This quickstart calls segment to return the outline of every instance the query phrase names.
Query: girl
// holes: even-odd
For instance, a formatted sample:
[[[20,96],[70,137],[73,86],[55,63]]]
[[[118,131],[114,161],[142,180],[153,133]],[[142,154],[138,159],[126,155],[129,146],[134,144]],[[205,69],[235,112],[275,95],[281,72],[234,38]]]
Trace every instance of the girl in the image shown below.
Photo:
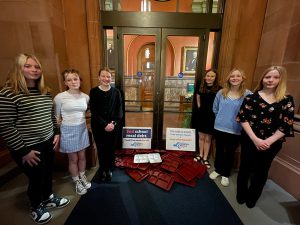
[[[66,85],[68,90],[58,94],[54,97],[56,118],[60,124],[61,134],[60,152],[68,154],[68,161],[69,171],[75,184],[75,190],[77,194],[82,195],[86,193],[87,189],[91,187],[91,183],[87,181],[85,174],[86,164],[85,149],[90,145],[89,140],[88,132],[86,124],[85,113],[86,112],[89,100],[89,96],[80,91],[80,82],[79,71],[72,69],[67,69],[62,72],[65,85]]]
[[[0,91],[0,135],[5,141],[11,153],[12,157],[28,178],[29,182],[27,193],[31,206],[31,217],[37,224],[47,223],[52,217],[47,208],[52,208],[56,207],[60,208],[65,206],[71,201],[54,195],[52,188],[52,173],[54,154],[54,150],[59,146],[59,131],[53,111],[53,104],[51,96],[49,92],[49,88],[45,86],[41,64],[35,56],[27,54],[19,54],[16,59],[5,85]]]
[[[198,132],[199,136],[199,156],[196,157],[195,160],[202,162],[209,170],[210,164],[208,160],[209,151],[211,146],[212,135],[213,133],[215,116],[212,110],[213,102],[216,94],[220,88],[218,84],[217,72],[211,69],[206,72],[205,76],[202,81],[199,89],[197,90],[196,95],[197,105],[198,109],[197,114],[197,126],[196,128]]]
[[[245,82],[246,78],[244,74],[240,69],[234,68],[225,79],[224,88],[219,91],[216,96],[213,105],[213,111],[216,117],[214,127],[215,131],[216,149],[215,164],[214,162],[215,171],[212,172],[209,177],[212,179],[216,179],[217,177],[221,175],[221,183],[224,187],[229,185],[229,177],[234,161],[235,151],[239,143],[240,137],[241,128],[240,124],[236,122],[236,117],[245,96],[252,93],[245,88]]]
[[[293,126],[294,106],[293,97],[286,93],[286,86],[287,74],[285,68],[278,66],[272,66],[264,71],[253,94],[249,96],[245,97],[237,117],[237,121],[241,123],[243,130],[241,137],[241,158],[239,171],[237,179],[237,201],[241,204],[246,203],[248,208],[253,208],[260,196],[267,179],[269,169],[274,158],[280,150],[285,136],[293,136]]]
[[[121,121],[123,115],[122,106],[122,101],[120,91],[110,85],[112,80],[111,72],[108,68],[104,68],[99,70],[99,77],[100,85],[91,89],[90,94],[91,125],[93,134],[95,141],[97,149],[98,154],[99,166],[98,177],[99,181],[110,181],[112,178],[112,171],[114,166],[115,156],[114,156],[117,139],[119,125]]]

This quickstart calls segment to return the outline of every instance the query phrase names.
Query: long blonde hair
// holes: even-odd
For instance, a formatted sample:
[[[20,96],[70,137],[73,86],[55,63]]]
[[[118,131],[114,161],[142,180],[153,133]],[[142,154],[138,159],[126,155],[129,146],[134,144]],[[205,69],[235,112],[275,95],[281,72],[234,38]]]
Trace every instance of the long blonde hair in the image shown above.
[[[263,89],[263,80],[266,74],[270,72],[270,71],[277,70],[280,75],[280,79],[278,84],[275,90],[275,98],[277,102],[281,101],[285,96],[286,95],[287,87],[286,82],[287,84],[287,72],[285,68],[281,66],[272,66],[268,68],[262,73],[262,74],[258,83],[254,91],[259,91]]]
[[[29,58],[33,59],[38,64],[42,71],[42,67],[40,61],[33,55],[28,54],[24,53],[20,53],[15,59],[15,61],[10,71],[9,71],[7,79],[5,85],[6,87],[10,87],[14,93],[18,93],[21,92],[28,94],[29,92],[27,85],[26,80],[22,72],[22,70],[24,66]],[[41,94],[45,94],[49,92],[50,90],[49,88],[45,86],[43,73],[42,72],[40,79],[37,80],[37,86],[41,93]]]
[[[243,96],[246,90],[245,81],[246,83],[246,77],[243,70],[242,70],[238,68],[235,68],[231,70],[228,75],[225,79],[223,86],[222,93],[223,97],[225,98],[227,97],[229,92],[231,88],[230,79],[231,76],[234,71],[238,71],[240,72],[242,77],[242,81],[238,89],[238,92],[239,98]]]

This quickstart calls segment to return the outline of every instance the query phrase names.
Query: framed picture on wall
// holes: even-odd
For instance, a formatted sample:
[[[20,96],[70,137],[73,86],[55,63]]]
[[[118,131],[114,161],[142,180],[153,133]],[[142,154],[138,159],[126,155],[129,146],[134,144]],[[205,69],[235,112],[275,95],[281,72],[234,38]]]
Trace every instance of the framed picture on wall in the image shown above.
[[[197,47],[183,47],[182,54],[181,59],[182,57],[182,72],[184,73],[191,74],[195,73],[197,62]]]
[[[114,54],[114,50],[113,39],[111,38],[107,38],[107,44],[106,57],[107,61],[106,63],[107,67],[108,67],[113,70],[114,70],[115,67],[114,56],[115,58]]]

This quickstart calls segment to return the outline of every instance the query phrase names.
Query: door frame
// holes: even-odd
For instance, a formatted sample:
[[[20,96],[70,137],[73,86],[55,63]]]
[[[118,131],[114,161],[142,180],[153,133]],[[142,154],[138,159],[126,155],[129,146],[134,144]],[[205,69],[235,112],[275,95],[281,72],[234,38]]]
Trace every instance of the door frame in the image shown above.
[[[195,88],[201,80],[201,76],[205,70],[206,60],[207,56],[208,44],[209,36],[209,29],[189,29],[167,28],[162,28],[162,39],[161,44],[162,42],[161,53],[161,59],[162,59],[160,71],[159,96],[158,95],[159,103],[158,112],[157,131],[157,138],[156,143],[159,148],[165,149],[166,142],[163,138],[163,126],[164,104],[165,77],[160,74],[165,74],[166,68],[165,69],[166,61],[166,45],[168,36],[193,36],[199,38],[198,44],[197,61],[197,65],[195,73]]]
[[[127,34],[148,35],[152,35],[156,36],[155,51],[156,52],[155,57],[155,76],[153,96],[153,115],[152,122],[153,120],[152,129],[152,140],[151,144],[152,148],[157,147],[157,123],[155,123],[156,119],[158,115],[158,110],[157,97],[159,93],[159,81],[161,62],[161,54],[157,54],[161,48],[161,28],[144,28],[122,27],[117,27],[113,29],[115,29],[117,38],[117,44],[118,52],[123,52],[117,56],[118,67],[118,71],[115,78],[117,86],[121,91],[121,92],[125,94],[124,91],[124,51],[123,53],[124,45],[122,36]]]
[[[166,64],[166,44],[168,36],[193,36],[199,38],[198,47],[197,67],[195,77],[195,86],[197,86],[197,82],[201,79],[201,75],[205,68],[206,62],[206,55],[208,47],[208,41],[209,29],[192,29],[158,28],[115,27],[114,29],[116,40],[118,52],[122,52],[121,54],[117,54],[117,71],[115,79],[116,81],[116,85],[124,94],[124,55],[123,48],[124,50],[123,35],[127,34],[148,35],[155,35],[156,39],[155,48],[155,78],[153,96],[153,113],[152,136],[152,148],[165,148],[165,141],[163,137],[164,93],[165,79],[164,75],[166,70],[165,66]]]

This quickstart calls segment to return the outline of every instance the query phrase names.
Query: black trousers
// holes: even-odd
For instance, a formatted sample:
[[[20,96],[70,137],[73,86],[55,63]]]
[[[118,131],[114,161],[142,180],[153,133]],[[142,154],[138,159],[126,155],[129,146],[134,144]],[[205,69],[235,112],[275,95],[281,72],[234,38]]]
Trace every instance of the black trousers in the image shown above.
[[[282,141],[277,141],[271,145],[269,149],[265,151],[258,151],[254,144],[245,132],[242,132],[241,139],[241,153],[240,166],[238,175],[237,180],[237,197],[240,198],[245,199],[249,202],[257,203],[256,202],[259,198],[261,194],[268,177],[268,172],[273,160],[282,147]]]
[[[99,166],[99,171],[103,171],[106,172],[113,169],[114,167],[115,157],[115,153],[117,138],[117,130],[111,131],[113,132],[106,132],[106,131],[95,128],[92,127],[92,130],[97,149]]]
[[[53,138],[46,141],[29,147],[30,149],[35,150],[40,152],[39,159],[40,157],[40,161],[37,166],[30,167],[27,163],[23,164],[22,157],[17,156],[13,154],[12,155],[13,158],[24,173],[28,177],[29,183],[27,191],[27,194],[29,198],[30,203],[33,208],[37,207],[42,201],[47,200],[52,193],[52,179],[53,163],[54,157],[53,142]]]
[[[214,166],[217,173],[221,174],[221,176],[229,177],[233,166],[235,154],[235,152],[240,142],[240,135],[231,134],[226,132],[223,132],[216,130],[215,131],[216,149],[216,153]]]

